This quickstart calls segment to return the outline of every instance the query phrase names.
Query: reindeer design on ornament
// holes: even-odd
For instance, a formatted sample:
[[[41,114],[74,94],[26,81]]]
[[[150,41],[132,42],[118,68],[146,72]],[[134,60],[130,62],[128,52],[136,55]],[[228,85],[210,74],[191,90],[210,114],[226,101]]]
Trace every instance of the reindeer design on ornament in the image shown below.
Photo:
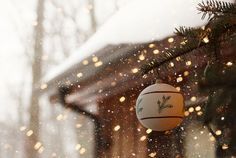
[[[167,104],[167,101],[170,100],[171,96],[167,96],[167,97],[164,95],[163,94],[162,101],[161,101],[158,99],[157,103],[159,111],[160,114],[164,109],[168,108],[172,108],[174,106],[170,104]]]

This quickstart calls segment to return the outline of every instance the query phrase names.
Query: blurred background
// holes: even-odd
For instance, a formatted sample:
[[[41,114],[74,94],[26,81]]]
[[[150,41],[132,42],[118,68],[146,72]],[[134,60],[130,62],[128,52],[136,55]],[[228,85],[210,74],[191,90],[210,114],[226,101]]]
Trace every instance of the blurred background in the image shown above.
[[[217,150],[224,151],[230,150],[235,151],[228,143],[218,144],[214,136],[203,124],[203,118],[205,102],[208,94],[201,95],[197,88],[198,82],[194,82],[198,75],[204,72],[208,59],[200,50],[198,54],[173,58],[173,62],[166,63],[162,68],[143,76],[138,73],[142,65],[158,57],[162,58],[163,53],[170,48],[175,48],[179,45],[185,45],[187,40],[173,34],[175,28],[181,26],[188,26],[199,27],[205,25],[207,20],[202,20],[196,8],[200,0],[158,0],[30,0],[0,0],[0,80],[0,158],[88,158],[107,157],[126,158],[135,157],[139,158],[154,157],[173,157],[178,158],[182,157],[197,158],[203,157],[214,158]],[[138,122],[135,111],[135,102],[141,91],[150,84],[154,84],[158,76],[167,83],[173,86],[184,95],[185,101],[184,122],[175,129],[159,133],[145,128]],[[222,135],[222,140],[227,140],[229,132],[222,127],[214,127],[217,137]],[[231,59],[225,64],[230,67],[234,64]],[[222,123],[224,124],[225,116],[219,115]],[[209,38],[203,38],[204,43],[209,43]],[[231,53],[235,51],[234,47],[226,51]],[[233,0],[224,1],[234,2]]]
[[[42,106],[37,110],[31,110],[30,105],[35,102],[33,88],[36,82],[49,71],[63,61],[78,48],[111,16],[115,13],[130,0],[40,0],[0,0],[0,39],[1,43],[0,50],[0,72],[1,76],[0,89],[0,149],[0,158],[24,158],[26,157],[33,158],[30,152],[26,152],[27,145],[32,146],[39,154],[43,154],[43,157],[78,157],[79,154],[87,151],[86,147],[90,145],[89,143],[83,147],[75,140],[84,139],[92,139],[92,134],[87,129],[84,134],[78,131],[82,123],[76,122],[79,116],[71,112],[65,111],[61,106]],[[42,127],[40,132],[43,142],[38,140],[31,143],[28,137],[33,137],[33,135],[38,135],[36,128],[38,122]],[[88,123],[84,128],[88,129],[93,127]],[[49,100],[46,96],[45,99],[40,99],[45,102]],[[84,118],[83,122],[86,122],[86,118]],[[41,121],[37,121],[38,117]]]

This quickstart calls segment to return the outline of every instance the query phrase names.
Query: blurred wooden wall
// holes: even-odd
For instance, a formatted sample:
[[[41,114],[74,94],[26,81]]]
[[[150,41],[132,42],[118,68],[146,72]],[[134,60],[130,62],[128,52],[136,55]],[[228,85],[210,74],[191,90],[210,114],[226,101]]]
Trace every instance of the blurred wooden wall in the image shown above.
[[[147,148],[147,140],[140,140],[141,136],[146,136],[146,131],[138,122],[135,112],[135,107],[134,109],[135,103],[133,97],[128,97],[133,94],[127,93],[114,96],[102,101],[99,106],[99,117],[101,118],[103,126],[102,131],[102,136],[106,138],[109,143],[107,144],[107,148],[103,151],[99,157],[106,158],[133,158],[131,157],[140,158],[146,158]],[[120,102],[119,99],[122,95],[126,97],[124,102]]]
[[[148,134],[146,132],[147,129],[142,126],[138,121],[135,112],[135,105],[136,99],[138,94],[130,91],[108,98],[100,103],[99,108],[99,117],[101,118],[103,126],[102,131],[102,136],[107,143],[107,145],[100,154],[99,157],[104,158],[145,158],[149,157],[162,158],[174,157],[178,158],[182,157],[183,153],[183,146],[180,135],[181,133],[177,131],[173,132],[152,132]],[[125,101],[120,103],[119,99],[123,96],[125,97]],[[120,129],[117,128],[120,127]]]

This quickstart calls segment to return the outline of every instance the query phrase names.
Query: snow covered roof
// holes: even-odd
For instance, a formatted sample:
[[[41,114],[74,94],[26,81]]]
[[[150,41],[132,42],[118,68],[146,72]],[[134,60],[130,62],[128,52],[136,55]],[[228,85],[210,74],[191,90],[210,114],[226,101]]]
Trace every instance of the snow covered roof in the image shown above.
[[[115,45],[127,43],[143,43],[151,41],[156,41],[161,40],[167,37],[173,35],[174,28],[181,26],[188,26],[195,27],[204,25],[207,21],[201,20],[201,15],[196,8],[199,2],[203,0],[135,0],[122,8],[112,17],[80,48],[71,56],[63,63],[53,70],[46,75],[43,80],[45,82],[51,81],[56,77],[67,70],[74,65],[80,62],[84,59],[94,54],[99,50],[111,44]]]

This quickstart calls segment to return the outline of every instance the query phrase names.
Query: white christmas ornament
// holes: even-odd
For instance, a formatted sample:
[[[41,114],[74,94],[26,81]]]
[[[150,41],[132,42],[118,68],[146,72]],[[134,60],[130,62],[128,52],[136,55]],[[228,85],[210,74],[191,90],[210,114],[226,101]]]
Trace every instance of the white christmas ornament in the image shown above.
[[[155,131],[163,131],[170,130],[176,127],[182,122],[184,114],[184,100],[183,95],[172,86],[167,84],[162,83],[158,83],[145,88],[140,94],[136,102],[136,113],[137,117],[140,122],[144,127],[149,128]]]

